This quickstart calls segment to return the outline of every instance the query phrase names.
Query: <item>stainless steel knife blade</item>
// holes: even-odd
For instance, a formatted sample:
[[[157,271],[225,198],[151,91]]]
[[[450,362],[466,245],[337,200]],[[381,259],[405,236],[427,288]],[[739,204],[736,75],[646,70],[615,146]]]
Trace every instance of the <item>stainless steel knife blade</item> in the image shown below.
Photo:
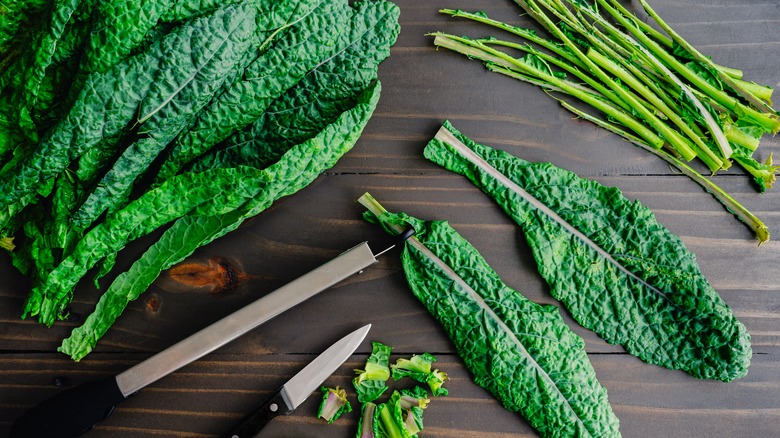
[[[27,411],[13,423],[11,434],[12,438],[42,437],[63,438],[79,436],[89,430],[109,416],[116,405],[142,388],[237,338],[283,312],[377,262],[367,242],[363,242],[317,268],[181,341],[165,350],[119,374],[100,381],[86,383],[62,392]]]
[[[291,403],[292,410],[296,408],[329,376],[354,352],[363,340],[371,327],[370,323],[341,339],[326,350],[282,386],[283,393]]]
[[[377,262],[367,242],[363,242],[317,268],[220,320],[148,359],[117,375],[116,382],[122,394],[126,397],[172,372],[209,353],[237,338],[283,312],[297,305],[329,287]]]
[[[289,414],[308,398],[322,383],[350,357],[365,338],[372,325],[368,324],[346,336],[328,348],[283,385],[280,389],[262,403],[229,432],[222,436],[228,438],[242,438],[255,437],[264,427],[267,423],[277,416]]]

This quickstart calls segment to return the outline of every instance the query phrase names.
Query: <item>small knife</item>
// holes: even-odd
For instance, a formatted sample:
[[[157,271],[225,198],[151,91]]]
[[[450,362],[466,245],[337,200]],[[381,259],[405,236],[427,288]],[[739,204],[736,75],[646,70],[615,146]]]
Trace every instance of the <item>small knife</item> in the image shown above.
[[[48,437],[57,438],[75,437],[87,432],[110,415],[115,406],[148,385],[213,351],[322,291],[376,263],[377,257],[392,248],[395,244],[374,255],[367,242],[363,242],[315,269],[142,362],[119,374],[100,381],[86,383],[60,393],[29,410],[13,423],[10,438]],[[396,242],[402,242],[413,234],[411,227],[407,232],[399,236]]]
[[[246,438],[255,437],[267,423],[277,416],[289,414],[311,395],[325,380],[329,376],[350,357],[363,340],[371,327],[369,324],[351,333],[334,344],[316,358],[287,382],[268,399],[261,404],[239,424],[222,438]]]

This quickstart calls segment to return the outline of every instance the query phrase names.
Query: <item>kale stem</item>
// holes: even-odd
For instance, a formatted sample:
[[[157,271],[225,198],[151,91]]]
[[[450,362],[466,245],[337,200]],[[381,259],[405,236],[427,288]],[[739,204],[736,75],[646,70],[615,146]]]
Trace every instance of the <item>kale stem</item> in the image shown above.
[[[393,417],[389,407],[385,404],[383,404],[378,407],[380,410],[380,414],[379,416],[384,430],[387,434],[388,438],[403,438],[403,435],[400,429],[400,427],[396,422]]]
[[[554,57],[535,49],[529,45],[520,44],[501,40],[491,39],[484,40],[476,40],[488,45],[498,45],[526,52],[537,56],[555,65],[579,78],[592,88],[619,105],[626,111],[630,111],[630,107],[621,100],[617,98],[612,91],[607,88],[601,83],[593,79],[590,75],[558,58]]]
[[[710,84],[676,59],[630,22],[630,20],[621,14],[608,4],[606,0],[595,0],[638,40],[668,67],[677,72],[695,86],[724,106],[760,126],[768,132],[777,133],[780,129],[780,120],[777,116],[761,113],[740,103],[734,98]],[[731,156],[724,152],[724,157]]]
[[[656,71],[660,73],[663,80],[673,86],[678,95],[687,97],[700,117],[700,120],[710,133],[721,154],[725,168],[730,167],[728,159],[732,154],[732,150],[719,125],[696,96],[693,90],[688,88],[682,81],[648,50],[631,38],[615,28],[598,13],[588,8],[581,8],[581,10],[601,26],[606,29],[617,42],[627,50],[631,51],[634,56],[642,59]]]
[[[649,110],[642,105],[635,95],[616,82],[584,54],[568,36],[554,25],[550,19],[536,4],[533,0],[517,0],[527,11],[532,10],[539,19],[543,21],[543,25],[551,31],[555,37],[561,40],[567,48],[573,52],[599,80],[603,82],[623,100],[636,111],[641,118],[652,128],[658,132],[668,143],[688,161],[694,158],[696,154],[682,138],[681,135],[660,120]],[[536,6],[533,10],[531,5]]]
[[[564,101],[560,101],[563,107],[577,115],[609,131],[622,136],[643,149],[656,155],[678,169],[713,196],[730,212],[749,227],[755,234],[760,244],[769,241],[770,237],[769,229],[759,218],[720,187],[684,162],[665,152],[654,148],[648,145],[639,138],[628,133],[616,126],[589,114],[575,107]]]
[[[598,98],[554,76],[540,71],[502,52],[475,41],[442,33],[434,33],[435,37],[434,44],[472,57],[491,62],[496,58],[503,61],[497,64],[504,65],[508,62],[522,72],[537,78],[588,104],[614,118],[622,124],[635,132],[643,138],[650,144],[658,148],[663,146],[663,140],[631,115],[622,111]],[[641,107],[638,101],[637,105]]]
[[[449,9],[440,9],[440,13],[448,14],[454,17],[464,18],[485,24],[508,32],[532,42],[540,46],[565,59],[580,68],[585,67],[579,59],[566,50],[559,44],[544,38],[538,36],[535,31],[514,26],[508,24],[503,22],[491,19],[483,13],[470,13],[465,11]]]
[[[586,55],[597,64],[620,79],[624,83],[637,92],[657,108],[692,140],[695,147],[696,153],[703,162],[714,172],[722,168],[724,163],[720,158],[715,155],[703,141],[678,114],[670,108],[654,93],[646,87],[638,80],[605,56],[593,49],[589,49]]]
[[[631,19],[634,24],[645,33],[662,45],[669,49],[674,49],[674,41],[651,26],[643,21],[636,18],[636,16],[626,9],[623,5],[618,2],[613,2],[613,7],[621,13]],[[735,79],[740,79],[744,76],[741,70],[720,65],[713,63],[713,66],[718,70]]]
[[[724,124],[724,132],[728,140],[732,143],[748,148],[752,152],[756,150],[759,145],[759,139],[753,137],[743,132],[733,123],[729,121]]]
[[[645,0],[639,0],[646,13],[657,22],[659,26],[671,37],[673,41],[679,45],[694,57],[698,61],[705,64],[716,72],[719,79],[734,90],[735,92],[743,97],[757,109],[762,112],[774,115],[776,112],[763,101],[742,87],[728,75],[718,69],[713,62],[702,54],[694,47],[678,34],[655,12]],[[616,1],[612,0],[613,5]]]

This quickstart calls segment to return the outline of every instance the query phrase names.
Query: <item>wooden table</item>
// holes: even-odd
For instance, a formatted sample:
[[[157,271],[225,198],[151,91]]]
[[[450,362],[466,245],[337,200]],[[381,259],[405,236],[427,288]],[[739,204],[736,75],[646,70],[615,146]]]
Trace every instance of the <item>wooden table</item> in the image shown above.
[[[87,281],[80,285],[73,305],[74,319],[48,328],[18,317],[29,283],[10,267],[7,255],[0,256],[0,433],[5,436],[16,416],[66,387],[118,373],[300,275],[359,242],[379,238],[383,231],[363,221],[356,199],[367,190],[388,207],[428,219],[446,219],[481,251],[506,282],[536,302],[557,304],[539,276],[521,232],[494,203],[463,178],[424,160],[421,151],[445,118],[475,140],[507,151],[527,160],[548,161],[605,184],[619,187],[627,197],[640,200],[697,255],[702,270],[752,335],[754,355],[748,376],[730,383],[697,380],[683,373],[649,365],[606,343],[565,316],[571,327],[585,339],[589,356],[627,437],[764,437],[780,435],[780,246],[776,239],[759,247],[752,234],[709,195],[658,159],[586,122],[578,121],[535,87],[489,73],[478,63],[434,47],[426,32],[442,30],[457,34],[488,35],[489,29],[436,14],[439,7],[486,10],[493,16],[527,24],[511,1],[400,1],[402,31],[389,59],[379,69],[384,91],[377,110],[356,147],[309,188],[285,200],[231,234],[201,249],[186,262],[239,272],[237,287],[227,290],[183,286],[166,274],[125,312],[92,354],[78,364],[54,350],[89,311],[100,293]],[[537,435],[519,415],[505,411],[491,395],[474,384],[441,327],[413,297],[404,281],[397,250],[382,257],[379,264],[289,311],[242,338],[150,386],[117,407],[113,415],[88,435],[94,437],[206,437],[220,434],[337,338],[366,323],[374,327],[358,352],[325,383],[350,388],[349,379],[370,353],[370,339],[394,346],[394,357],[429,351],[438,357],[437,367],[449,373],[449,397],[434,399],[426,412],[424,437],[506,437]],[[657,10],[696,46],[722,64],[743,68],[748,78],[777,87],[780,76],[780,4],[774,0],[654,0]],[[352,412],[330,426],[315,418],[319,395],[314,395],[289,417],[276,419],[263,432],[262,437],[354,437],[358,412]],[[735,168],[713,179],[754,211],[780,240],[780,188],[759,195],[745,174]],[[124,267],[150,243],[144,240],[128,247],[119,260]],[[764,138],[758,154],[762,158],[780,151],[778,139]]]

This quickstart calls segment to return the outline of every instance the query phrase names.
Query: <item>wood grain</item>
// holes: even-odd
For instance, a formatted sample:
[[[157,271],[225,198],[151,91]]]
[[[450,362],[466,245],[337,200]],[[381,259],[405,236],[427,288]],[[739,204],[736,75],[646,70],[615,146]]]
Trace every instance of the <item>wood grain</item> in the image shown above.
[[[712,178],[764,220],[776,239],[758,248],[751,232],[709,195],[661,161],[586,122],[576,120],[538,89],[488,72],[478,63],[433,47],[427,32],[438,30],[476,36],[489,30],[436,13],[440,6],[482,11],[519,25],[534,27],[510,1],[489,2],[462,0],[439,2],[400,0],[402,32],[387,61],[379,68],[384,90],[379,106],[356,147],[314,184],[197,252],[186,262],[206,266],[216,257],[244,274],[237,287],[215,294],[207,287],[186,287],[166,273],[116,322],[92,355],[77,364],[55,351],[61,340],[90,312],[100,293],[88,280],[79,285],[72,306],[74,318],[47,328],[18,316],[30,284],[12,268],[5,253],[0,258],[0,435],[6,435],[13,420],[29,407],[69,386],[115,374],[280,286],[361,241],[381,242],[383,233],[361,219],[357,197],[367,190],[388,207],[429,219],[445,219],[477,247],[506,282],[536,302],[558,305],[538,273],[520,230],[485,196],[467,181],[423,159],[421,150],[446,118],[471,138],[531,161],[547,161],[622,190],[627,197],[640,200],[696,254],[703,272],[751,333],[754,355],[748,376],[729,384],[694,379],[686,374],[647,365],[577,325],[564,310],[564,319],[586,342],[587,350],[627,437],[776,437],[780,410],[780,191],[758,194],[749,178],[736,167]],[[375,266],[291,310],[222,349],[153,384],[119,406],[113,415],[88,435],[96,437],[207,437],[219,435],[329,344],[361,324],[373,323],[369,338],[394,346],[394,357],[429,351],[439,356],[438,366],[451,374],[449,397],[435,399],[426,413],[424,437],[536,437],[521,417],[508,411],[472,381],[442,329],[408,291],[396,252],[392,250]],[[742,68],[749,80],[780,86],[780,4],[773,0],[722,1],[718,0],[652,0],[652,4],[680,33],[719,63]],[[316,394],[291,416],[273,421],[262,437],[354,437],[357,411],[329,426],[316,419]],[[371,349],[367,341],[326,383],[349,387],[349,379]],[[126,268],[153,240],[141,239],[121,252],[117,268]],[[780,140],[766,136],[758,152],[760,158],[780,153]]]

